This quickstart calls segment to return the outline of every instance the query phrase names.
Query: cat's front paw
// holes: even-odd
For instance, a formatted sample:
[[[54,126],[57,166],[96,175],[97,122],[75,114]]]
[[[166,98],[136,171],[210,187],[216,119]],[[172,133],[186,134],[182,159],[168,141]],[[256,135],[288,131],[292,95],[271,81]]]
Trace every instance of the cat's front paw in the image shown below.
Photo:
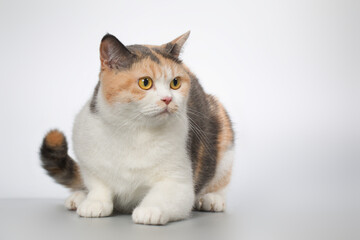
[[[93,200],[85,199],[80,205],[77,209],[77,214],[82,217],[105,217],[111,215],[111,214],[113,210],[113,203],[108,201]]]
[[[65,207],[69,210],[76,210],[79,206],[84,200],[86,197],[86,193],[83,191],[77,191],[73,193],[66,199],[65,203]]]
[[[158,208],[156,207],[136,207],[132,214],[132,218],[135,223],[139,224],[158,225],[162,225],[166,224],[169,220],[169,218],[167,214],[166,214]]]
[[[207,193],[196,200],[195,205],[196,209],[202,211],[222,212],[223,211],[225,210],[225,200],[223,196],[216,193]]]

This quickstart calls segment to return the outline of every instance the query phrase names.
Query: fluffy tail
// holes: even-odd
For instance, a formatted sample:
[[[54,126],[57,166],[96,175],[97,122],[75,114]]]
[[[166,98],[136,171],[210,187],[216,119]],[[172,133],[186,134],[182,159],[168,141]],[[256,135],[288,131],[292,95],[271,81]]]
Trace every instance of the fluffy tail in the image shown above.
[[[54,178],[56,182],[69,188],[76,190],[84,189],[83,181],[80,174],[78,165],[67,153],[68,149],[67,144],[65,137],[63,133],[57,130],[52,130],[48,132],[43,141],[40,151],[40,156],[42,163],[42,167],[47,171],[48,175]]]

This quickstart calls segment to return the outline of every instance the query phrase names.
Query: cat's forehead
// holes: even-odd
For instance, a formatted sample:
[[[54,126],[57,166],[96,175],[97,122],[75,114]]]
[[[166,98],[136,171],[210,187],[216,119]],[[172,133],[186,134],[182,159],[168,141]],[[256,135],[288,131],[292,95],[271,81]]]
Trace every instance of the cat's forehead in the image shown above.
[[[127,46],[127,49],[136,56],[137,60],[142,60],[146,58],[149,58],[154,62],[158,64],[160,64],[160,61],[158,57],[155,53],[150,47],[143,45],[129,45],[131,46]]]
[[[142,77],[149,77],[153,79],[151,80],[157,81],[161,81],[166,82],[173,79],[175,77],[179,77],[188,78],[187,73],[185,69],[184,70],[184,65],[177,64],[170,60],[164,58],[158,55],[153,55],[159,59],[158,62],[149,56],[150,57],[145,57],[140,60],[136,62],[127,70],[122,72],[126,74],[130,74],[135,80]]]
[[[116,68],[116,71],[125,72],[132,75],[133,77],[138,78],[146,76],[153,78],[153,80],[168,80],[173,77],[186,75],[186,71],[183,64],[178,58],[174,58],[165,51],[163,47],[151,45],[135,45],[125,46],[134,56],[133,61],[125,68]]]
[[[180,64],[183,62],[179,59],[174,57],[167,52],[166,49],[159,46],[151,45],[146,45],[134,44],[136,45],[132,45],[126,46],[128,50],[136,56],[136,61],[140,61],[147,58],[157,64],[166,63],[173,63]]]

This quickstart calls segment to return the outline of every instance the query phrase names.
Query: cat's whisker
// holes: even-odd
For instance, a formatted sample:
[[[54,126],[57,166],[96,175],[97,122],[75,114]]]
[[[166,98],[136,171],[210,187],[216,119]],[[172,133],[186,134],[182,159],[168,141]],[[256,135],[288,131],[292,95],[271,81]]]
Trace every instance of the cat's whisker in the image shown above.
[[[205,149],[209,154],[209,155],[212,159],[214,157],[211,154],[210,147],[210,143],[208,142],[206,137],[201,134],[202,133],[198,131],[200,130],[194,126],[194,125],[190,123],[191,128],[194,132],[194,133],[198,138],[204,145]]]
[[[190,125],[192,130],[194,130],[194,132],[203,142],[203,143],[207,150],[210,155],[210,147],[211,145],[206,135],[204,133],[203,134],[201,129],[188,115],[189,123]]]
[[[197,129],[205,134],[214,135],[212,136],[216,136],[218,135],[204,130],[200,128]],[[188,118],[190,118],[194,123],[195,121],[188,115],[187,114]],[[212,120],[210,118],[207,119]]]
[[[202,135],[201,132],[199,132],[200,129],[193,125],[194,124],[190,121],[188,121],[190,129],[194,132],[195,135],[198,139],[200,141],[204,144],[204,147],[208,154],[211,159],[215,159],[211,153],[210,148],[210,144],[207,140],[206,136]],[[175,115],[179,117],[180,117],[180,120],[186,120],[181,118],[185,118],[181,115]],[[191,118],[187,119],[190,120],[190,119]]]
[[[192,114],[202,118],[207,118],[205,119],[213,120],[204,114],[198,111],[196,111],[192,109],[189,107],[187,108],[188,112],[190,112]]]
[[[196,123],[193,119],[189,120],[194,124],[192,125],[195,125],[200,132],[206,136],[208,135],[213,136],[217,136],[217,134],[204,130],[196,124]],[[188,116],[189,119],[192,117]]]
[[[146,116],[150,116],[155,115],[162,112],[165,109],[163,108],[155,107],[151,106],[151,107],[146,108],[142,110],[142,114],[144,114]]]
[[[122,122],[122,124],[117,126],[116,125],[117,129],[123,129],[126,125],[128,129],[129,128],[130,128],[129,126],[136,124],[134,123],[138,121],[140,116],[141,116],[141,113],[138,113],[134,115],[127,120],[128,121]]]

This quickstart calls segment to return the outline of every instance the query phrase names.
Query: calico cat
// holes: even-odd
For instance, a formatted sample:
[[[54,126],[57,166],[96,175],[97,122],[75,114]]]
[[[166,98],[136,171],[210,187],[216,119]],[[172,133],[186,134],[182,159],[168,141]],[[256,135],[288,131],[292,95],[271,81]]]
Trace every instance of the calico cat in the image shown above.
[[[187,32],[169,43],[160,46],[144,45],[135,45],[125,46],[114,36],[106,34],[101,41],[100,50],[101,69],[98,82],[92,96],[76,117],[73,129],[73,142],[77,163],[69,156],[65,137],[59,130],[51,130],[44,138],[40,152],[42,165],[57,182],[73,190],[73,194],[66,200],[65,205],[69,210],[77,210],[77,214],[83,217],[103,217],[111,215],[114,208],[123,213],[132,213],[132,218],[135,223],[160,225],[187,218],[193,208],[205,211],[223,211],[225,207],[225,189],[230,180],[234,151],[234,134],[228,114],[216,98],[205,93],[197,78],[179,58],[180,51],[191,32]]]

